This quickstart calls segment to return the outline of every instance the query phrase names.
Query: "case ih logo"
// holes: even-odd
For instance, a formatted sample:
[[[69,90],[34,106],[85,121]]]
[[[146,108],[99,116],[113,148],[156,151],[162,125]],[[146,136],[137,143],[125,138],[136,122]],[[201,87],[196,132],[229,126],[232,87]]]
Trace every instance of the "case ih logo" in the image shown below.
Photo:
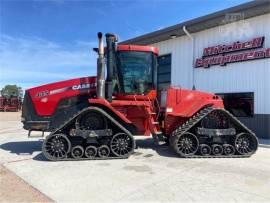
[[[195,64],[195,68],[199,68],[201,67],[208,68],[212,65],[219,65],[223,66],[229,63],[245,61],[257,59],[268,58],[270,57],[270,48],[265,49],[253,50],[249,50],[251,49],[255,49],[262,48],[263,46],[264,41],[264,37],[259,37],[245,42],[234,42],[233,44],[227,45],[221,45],[210,47],[204,48],[203,54],[202,58],[197,58]],[[234,52],[238,52],[239,53],[234,53]]]
[[[73,90],[86,89],[91,88],[95,88],[96,87],[96,83],[87,83],[85,84],[73,85],[72,88]]]

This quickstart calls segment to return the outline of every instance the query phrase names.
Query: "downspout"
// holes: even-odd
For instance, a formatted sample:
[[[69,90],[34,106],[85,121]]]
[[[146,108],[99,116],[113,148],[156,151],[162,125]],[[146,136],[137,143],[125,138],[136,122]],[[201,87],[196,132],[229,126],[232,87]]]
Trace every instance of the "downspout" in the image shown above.
[[[194,79],[194,66],[193,68],[194,63],[195,49],[195,45],[194,38],[189,32],[186,28],[186,26],[183,26],[183,30],[186,35],[191,39],[192,45],[192,86],[193,84],[192,90],[196,90]]]

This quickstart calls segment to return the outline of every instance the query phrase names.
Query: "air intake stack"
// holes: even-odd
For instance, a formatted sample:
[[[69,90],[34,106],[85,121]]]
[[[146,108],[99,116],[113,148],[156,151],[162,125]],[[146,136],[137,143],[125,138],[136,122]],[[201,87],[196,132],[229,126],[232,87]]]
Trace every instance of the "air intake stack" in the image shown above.
[[[114,34],[108,33],[106,35],[106,50],[107,66],[107,70],[106,87],[106,99],[110,102],[112,102],[113,87],[112,84],[114,71],[115,61],[115,54],[117,38]]]

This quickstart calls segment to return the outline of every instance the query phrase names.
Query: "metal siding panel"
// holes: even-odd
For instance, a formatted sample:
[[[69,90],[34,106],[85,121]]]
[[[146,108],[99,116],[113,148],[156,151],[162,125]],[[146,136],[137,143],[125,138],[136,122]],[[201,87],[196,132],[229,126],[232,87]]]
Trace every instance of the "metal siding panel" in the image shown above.
[[[227,64],[225,67],[217,66],[211,66],[211,68],[207,69],[200,68],[195,70],[195,79],[196,89],[216,93],[243,92],[254,92],[255,106],[254,104],[256,114],[270,114],[270,79],[270,59],[263,59],[259,60]],[[270,26],[268,26],[270,21],[270,14],[268,14],[233,23],[224,25],[193,34],[195,38],[195,58],[202,57],[203,48],[220,44],[228,44],[238,40],[245,41],[260,36],[265,36],[264,47],[270,48]],[[171,53],[172,55],[172,73],[171,77],[172,85],[187,88],[192,88],[192,60],[192,49],[191,40],[186,36],[184,36],[153,44],[153,46],[159,47],[160,55]]]

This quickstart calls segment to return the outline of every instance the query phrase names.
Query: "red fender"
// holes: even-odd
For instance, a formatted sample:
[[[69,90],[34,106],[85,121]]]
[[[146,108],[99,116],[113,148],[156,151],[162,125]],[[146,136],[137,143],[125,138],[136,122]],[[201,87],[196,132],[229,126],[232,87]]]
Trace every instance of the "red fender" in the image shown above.
[[[169,88],[167,92],[167,98],[166,113],[167,115],[185,117],[190,117],[193,115],[205,106],[211,106],[217,108],[224,108],[223,102],[222,99],[214,94],[197,91],[190,90],[184,89]]]

